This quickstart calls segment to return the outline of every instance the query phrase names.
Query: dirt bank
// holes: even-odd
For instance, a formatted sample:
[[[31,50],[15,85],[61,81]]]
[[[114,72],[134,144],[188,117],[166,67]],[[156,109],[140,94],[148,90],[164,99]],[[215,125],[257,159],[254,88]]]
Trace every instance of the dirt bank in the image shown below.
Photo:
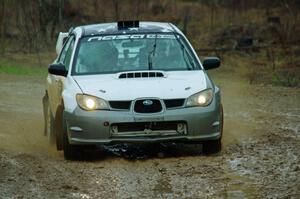
[[[44,91],[44,78],[0,75],[0,198],[129,198],[258,198],[300,198],[300,89],[267,86],[249,85],[237,71],[228,71],[224,68],[213,72],[212,77],[220,86],[222,90],[225,116],[224,148],[221,154],[210,156],[204,156],[201,152],[201,145],[185,145],[181,144],[157,145],[121,145],[102,148],[90,153],[87,161],[65,161],[61,152],[56,152],[54,147],[50,147],[43,135],[43,124],[41,98]]]

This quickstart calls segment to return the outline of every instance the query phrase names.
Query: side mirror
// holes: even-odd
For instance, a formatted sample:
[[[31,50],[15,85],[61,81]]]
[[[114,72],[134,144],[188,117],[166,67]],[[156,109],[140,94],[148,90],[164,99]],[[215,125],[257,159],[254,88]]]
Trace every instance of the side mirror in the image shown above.
[[[64,64],[62,63],[53,63],[55,64],[50,64],[48,70],[49,73],[55,75],[63,76],[67,76],[68,71],[65,68]]]
[[[218,68],[220,65],[220,59],[216,57],[208,57],[206,58],[205,58],[203,62],[203,66],[205,70],[209,70],[211,69]]]

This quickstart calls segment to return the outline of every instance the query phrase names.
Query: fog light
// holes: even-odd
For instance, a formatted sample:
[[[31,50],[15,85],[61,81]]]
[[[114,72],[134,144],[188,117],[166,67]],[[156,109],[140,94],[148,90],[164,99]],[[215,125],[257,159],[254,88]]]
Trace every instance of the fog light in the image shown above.
[[[118,126],[115,126],[115,125],[111,127],[112,134],[113,133],[118,133]]]
[[[185,125],[182,123],[178,123],[177,126],[177,132],[182,133],[186,132],[185,131]]]

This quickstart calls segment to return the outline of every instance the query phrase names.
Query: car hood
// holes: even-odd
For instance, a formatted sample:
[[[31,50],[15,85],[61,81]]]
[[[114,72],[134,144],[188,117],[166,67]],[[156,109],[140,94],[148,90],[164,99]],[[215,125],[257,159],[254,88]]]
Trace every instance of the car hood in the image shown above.
[[[139,98],[154,98],[167,99],[186,98],[193,94],[194,94],[207,88],[205,73],[201,69],[196,71],[179,71],[165,72],[165,77],[137,78],[130,78],[118,79],[119,75],[113,74],[90,75],[86,75],[74,76],[73,77],[83,92],[83,93],[99,97],[106,100],[133,100]]]

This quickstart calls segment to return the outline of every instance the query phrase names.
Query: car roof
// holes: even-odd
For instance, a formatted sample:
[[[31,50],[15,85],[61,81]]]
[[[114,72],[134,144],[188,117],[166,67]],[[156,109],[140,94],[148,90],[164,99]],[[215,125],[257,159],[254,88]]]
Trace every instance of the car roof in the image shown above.
[[[79,28],[83,29],[82,30],[82,35],[80,36],[88,36],[110,34],[115,34],[134,33],[172,33],[177,32],[175,33],[180,33],[180,31],[173,24],[164,22],[139,22],[139,26],[137,27],[125,28],[120,28],[119,29],[117,22],[112,23],[105,23],[89,25],[80,26]]]

